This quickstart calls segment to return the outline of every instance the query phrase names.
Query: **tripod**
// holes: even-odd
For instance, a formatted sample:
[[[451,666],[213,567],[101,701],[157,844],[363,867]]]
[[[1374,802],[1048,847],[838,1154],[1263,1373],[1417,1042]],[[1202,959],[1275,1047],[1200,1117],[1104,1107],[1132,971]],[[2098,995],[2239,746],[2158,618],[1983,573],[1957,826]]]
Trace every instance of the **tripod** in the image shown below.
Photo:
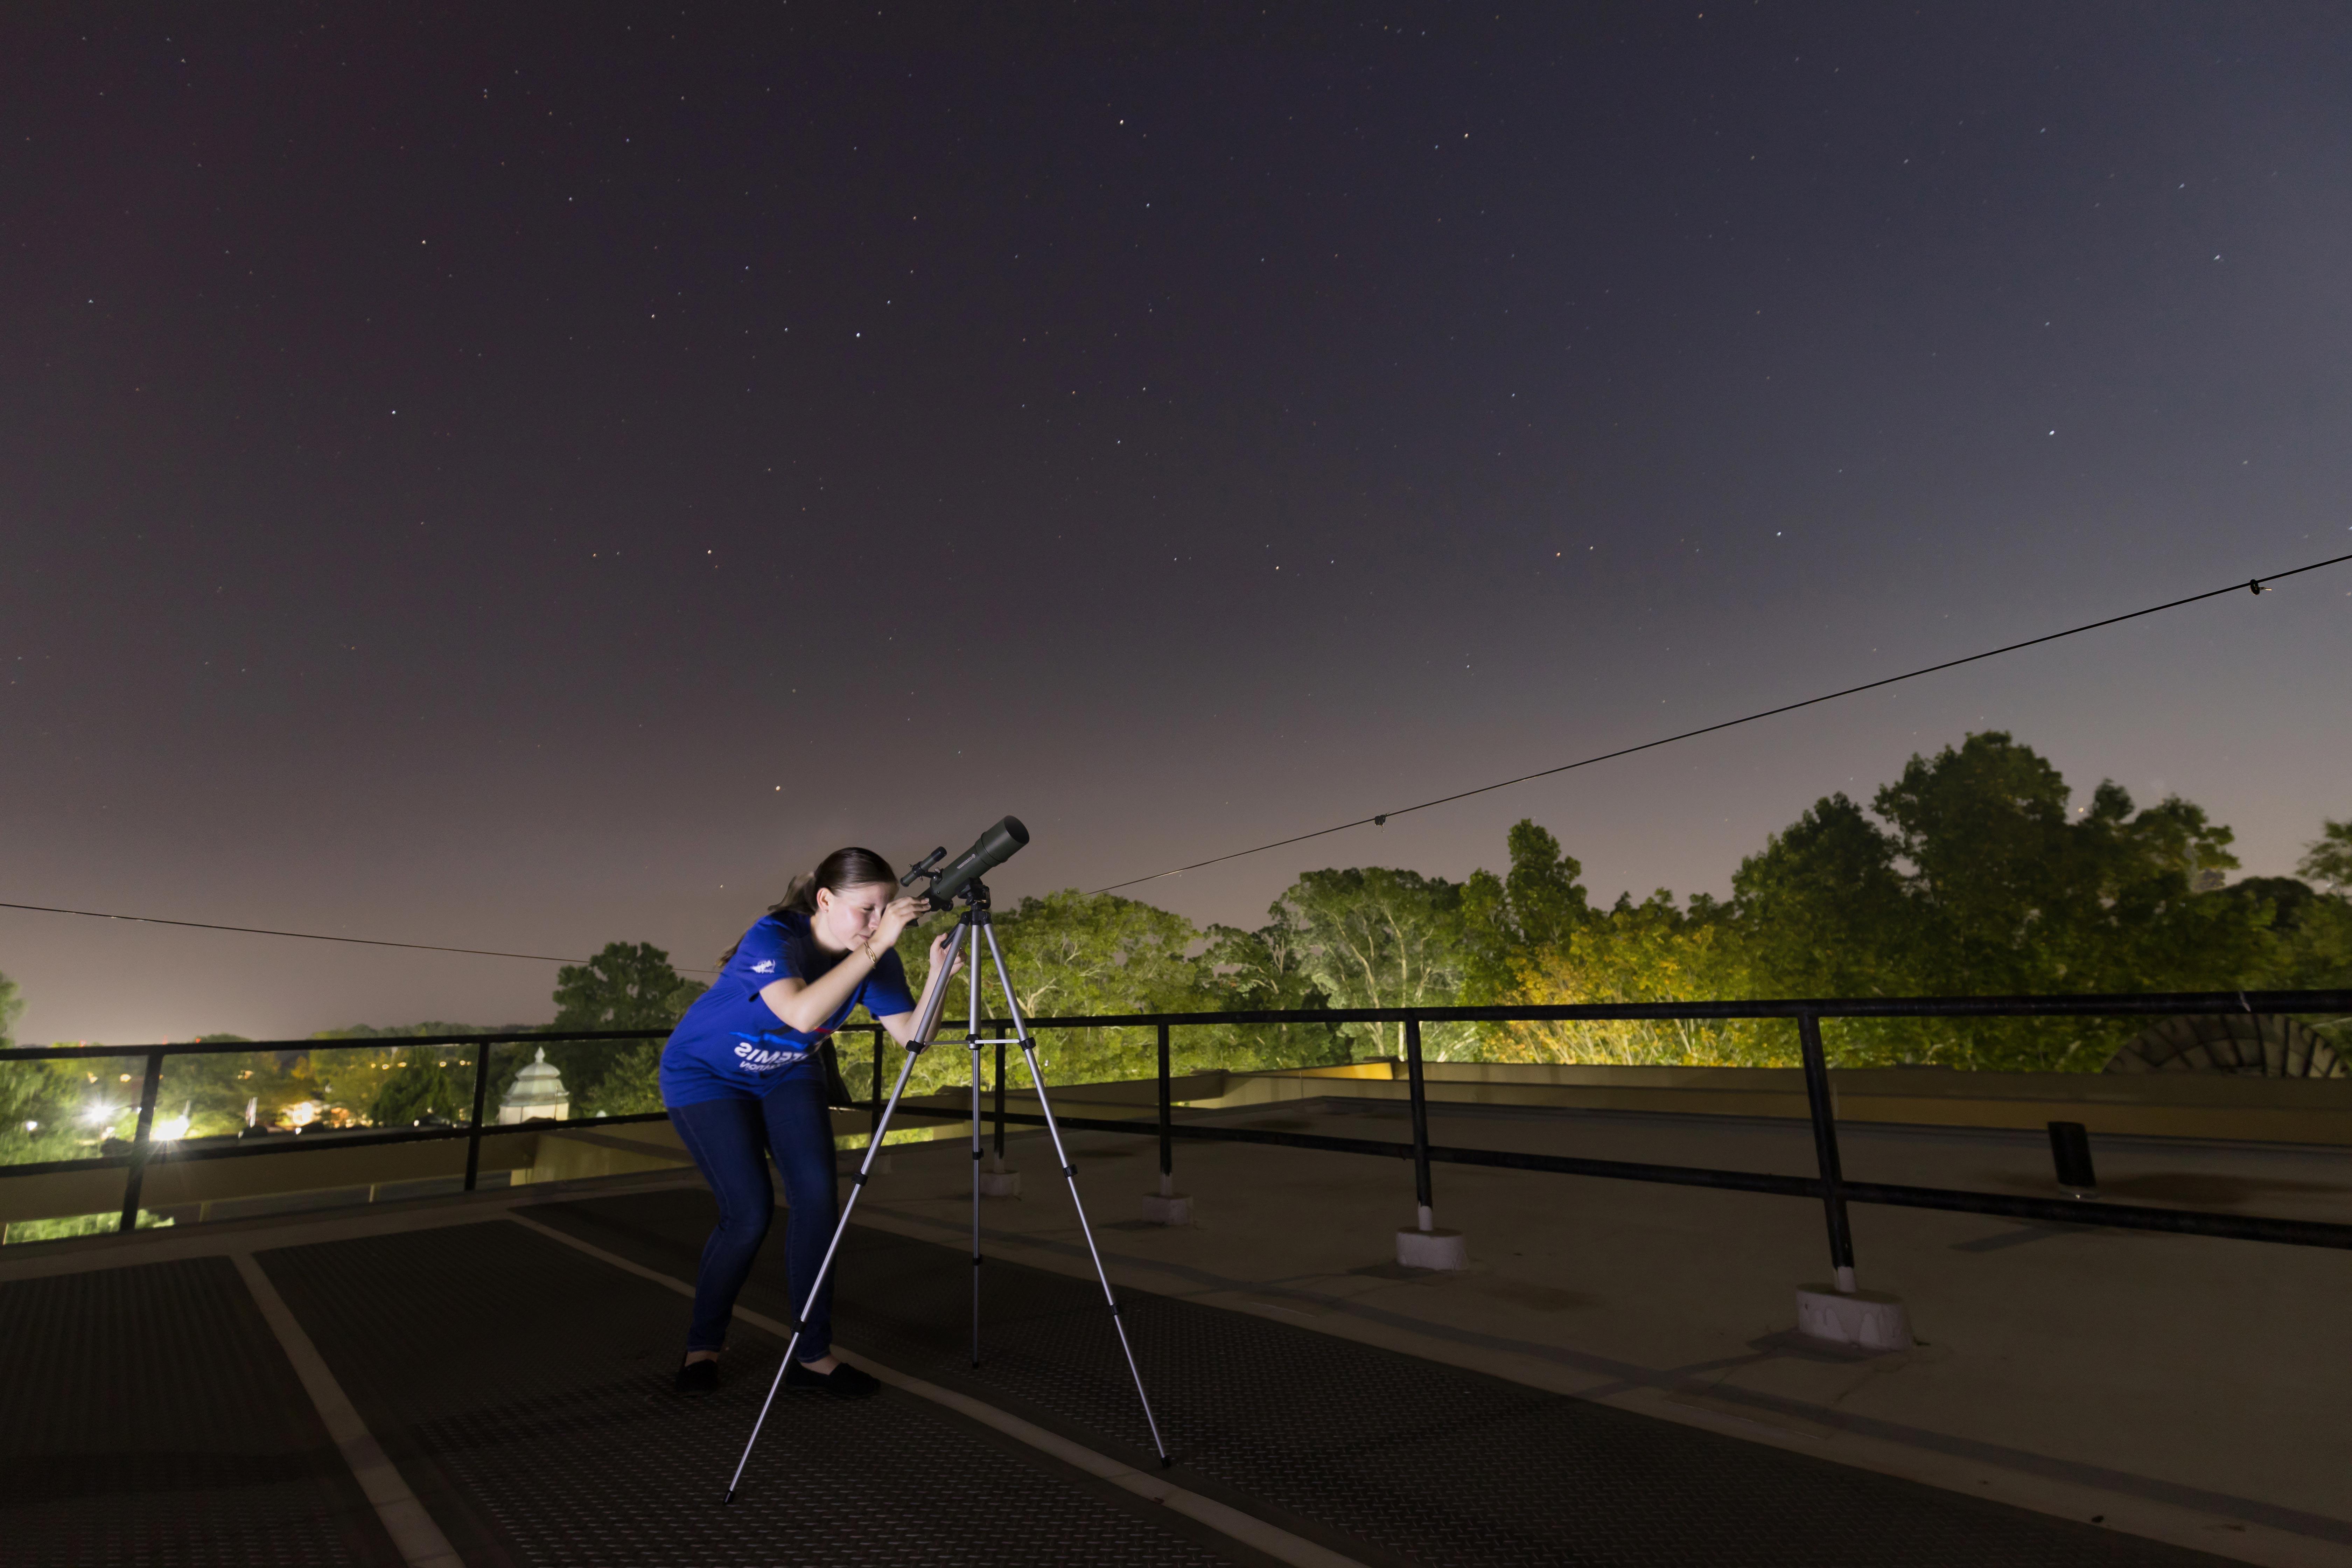
[[[1049,1104],[1036,1056],[1036,1041],[1027,1028],[993,931],[989,890],[977,879],[967,881],[955,897],[963,907],[941,959],[943,975],[952,973],[959,955],[968,950],[969,1020],[965,1043],[971,1054],[972,1217],[972,1365],[980,1365],[980,1267],[982,1263],[979,1173],[982,1156],[982,1046],[1016,1044],[1027,1063],[1056,1160],[1066,1182],[1156,1450],[1163,1468],[1171,1464],[1150,1405],[1116,1300],[1076,1188],[1075,1165],[1066,1151]],[[827,1276],[892,1118],[906,1090],[918,1058],[929,1046],[945,1002],[946,984],[941,978],[920,1014],[896,1084],[873,1132],[818,1271],[803,1296],[800,1314],[792,1320],[792,1336],[723,1500],[731,1502],[804,1327],[804,1318]],[[1003,994],[1015,1036],[1006,1039],[981,1038],[981,949],[983,940],[998,984]]]

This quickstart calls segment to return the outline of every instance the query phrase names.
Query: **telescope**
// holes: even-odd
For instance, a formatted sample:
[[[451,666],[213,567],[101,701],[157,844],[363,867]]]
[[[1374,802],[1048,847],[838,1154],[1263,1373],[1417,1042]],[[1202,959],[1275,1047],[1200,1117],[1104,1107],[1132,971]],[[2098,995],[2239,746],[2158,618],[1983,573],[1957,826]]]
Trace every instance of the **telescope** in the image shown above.
[[[940,847],[901,878],[901,887],[910,887],[918,876],[931,879],[927,896],[932,911],[948,910],[956,897],[984,874],[1006,860],[1029,842],[1029,832],[1018,819],[1009,815],[983,832],[969,849],[941,869],[933,869],[947,855],[944,847]]]

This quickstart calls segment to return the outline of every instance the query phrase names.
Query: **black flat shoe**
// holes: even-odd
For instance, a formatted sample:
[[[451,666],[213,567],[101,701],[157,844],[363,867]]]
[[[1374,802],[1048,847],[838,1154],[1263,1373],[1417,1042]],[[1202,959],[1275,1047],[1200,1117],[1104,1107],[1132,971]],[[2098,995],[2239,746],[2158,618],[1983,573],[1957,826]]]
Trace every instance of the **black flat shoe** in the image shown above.
[[[674,1391],[681,1395],[701,1395],[715,1393],[719,1385],[718,1363],[715,1360],[706,1359],[682,1364],[675,1377]]]
[[[882,1384],[869,1374],[845,1362],[838,1363],[831,1373],[815,1373],[804,1363],[795,1362],[787,1371],[784,1382],[790,1387],[814,1389],[840,1399],[862,1399],[880,1391]]]

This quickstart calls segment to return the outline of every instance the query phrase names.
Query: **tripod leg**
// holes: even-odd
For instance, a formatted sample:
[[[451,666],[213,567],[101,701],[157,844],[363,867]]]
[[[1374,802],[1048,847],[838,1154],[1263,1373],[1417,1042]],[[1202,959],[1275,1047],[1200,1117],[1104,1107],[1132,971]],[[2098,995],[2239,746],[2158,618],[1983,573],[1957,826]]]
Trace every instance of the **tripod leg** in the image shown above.
[[[975,925],[968,984],[968,1025],[967,1038],[971,1073],[971,1364],[976,1368],[981,1364],[981,1271],[982,1260],[981,1231],[981,1195],[980,1185],[982,1150],[981,1118],[982,1071],[980,1045],[981,986],[977,931]]]
[[[919,1019],[896,1085],[869,1139],[869,1143],[819,1268],[805,1292],[791,1338],[721,1502],[730,1503],[798,1345],[805,1318],[826,1278],[893,1116],[906,1090],[915,1062],[928,1044],[944,998],[944,984]],[[950,963],[955,949],[948,951]]]
[[[1157,1452],[1164,1468],[1171,1463],[1149,1401],[1116,1299],[1078,1194],[1074,1163],[1068,1158],[1052,1113],[1035,1052],[1035,1043],[1021,1016],[1019,1005],[991,927],[983,927],[995,973],[1005,994],[1008,1009],[1038,1097],[1039,1108],[1067,1185],[1111,1318]],[[976,994],[978,976],[972,979]],[[978,938],[975,934],[975,961]]]

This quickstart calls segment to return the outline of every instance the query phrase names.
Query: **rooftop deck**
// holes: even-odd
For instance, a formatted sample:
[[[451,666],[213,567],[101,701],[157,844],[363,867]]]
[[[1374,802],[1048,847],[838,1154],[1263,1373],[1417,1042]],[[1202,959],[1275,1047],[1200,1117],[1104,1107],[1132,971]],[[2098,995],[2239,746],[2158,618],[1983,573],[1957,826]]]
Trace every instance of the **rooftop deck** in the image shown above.
[[[1824,1352],[1788,1334],[1788,1289],[1819,1249],[1817,1210],[1769,1198],[1485,1170],[1447,1172],[1439,1202],[1473,1237],[1474,1270],[1438,1277],[1397,1270],[1381,1245],[1401,1215],[1394,1163],[1246,1145],[1186,1147],[1182,1173],[1202,1220],[1172,1232],[1131,1218],[1150,1166],[1144,1140],[1097,1133],[1077,1140],[1084,1183],[1176,1467],[1156,1466],[1060,1185],[1031,1141],[1028,1195],[988,1205],[984,1363],[969,1365],[968,1155],[955,1145],[903,1145],[870,1188],[843,1258],[836,1321],[843,1345],[893,1386],[863,1405],[783,1395],[731,1508],[719,1502],[782,1343],[772,1325],[788,1313],[780,1245],[751,1280],[720,1395],[688,1402],[667,1393],[709,1202],[690,1176],[645,1173],[9,1248],[0,1263],[0,1537],[13,1563],[2140,1563],[2352,1562],[2352,1528],[2340,1520],[2345,1370],[2333,1331],[2351,1262],[2336,1253],[2192,1238],[2058,1232],[1959,1215],[1874,1214],[1861,1256],[1874,1280],[1910,1290],[1923,1346],[1901,1357]],[[1456,1107],[1463,1142],[1655,1152],[1681,1138],[1766,1167],[1799,1127]],[[2016,1163],[1973,1134],[1924,1131],[1899,1158],[1940,1166]],[[2234,1179],[2334,1212],[2343,1187],[2279,1170]],[[1310,1103],[1257,1110],[1355,1131],[1395,1108]],[[2339,1154],[2207,1153],[2221,1166]]]

